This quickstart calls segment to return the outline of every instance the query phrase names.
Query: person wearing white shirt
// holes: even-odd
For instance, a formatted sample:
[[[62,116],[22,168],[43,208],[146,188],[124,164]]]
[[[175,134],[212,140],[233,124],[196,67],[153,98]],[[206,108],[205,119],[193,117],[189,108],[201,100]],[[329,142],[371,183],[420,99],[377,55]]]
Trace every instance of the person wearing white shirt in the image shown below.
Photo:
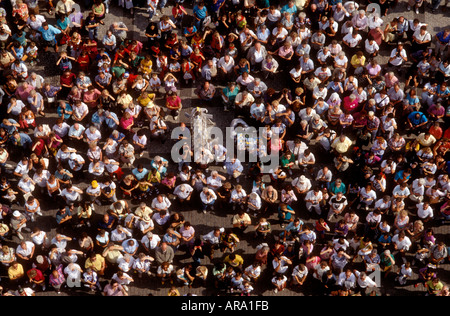
[[[124,287],[125,291],[129,292],[128,291],[128,289],[127,285],[128,285],[133,282],[134,282],[134,279],[128,274],[121,271],[117,271],[111,278],[111,280],[115,281],[123,287]]]
[[[141,129],[140,131],[139,131],[133,135],[132,140],[133,143],[135,148],[135,153],[141,158],[147,146],[147,137],[143,132]]]
[[[82,140],[86,129],[83,125],[78,123],[74,123],[70,128],[68,134],[69,138],[73,140]]]
[[[153,199],[151,204],[151,208],[157,212],[159,212],[162,210],[166,210],[167,212],[171,205],[171,204],[170,200],[164,195],[160,194],[158,196]]]
[[[215,229],[204,235],[202,235],[202,240],[208,242],[210,246],[212,246],[215,248],[213,249],[218,249],[219,244],[221,240],[221,234],[225,232],[225,230],[222,226],[222,228],[219,228]]]
[[[28,260],[32,259],[35,251],[35,245],[33,242],[29,241],[21,241],[21,243],[17,246],[16,250],[16,254],[19,258],[24,260]]]
[[[189,184],[181,184],[174,188],[173,194],[177,196],[178,200],[181,202],[185,202],[190,199],[194,190]]]
[[[361,35],[357,33],[358,32],[354,30],[352,33],[349,33],[343,37],[343,43],[347,46],[352,49],[355,49],[361,41],[362,39]]]
[[[321,83],[313,89],[312,97],[316,100],[320,98],[326,99],[328,92],[328,90],[323,83]]]
[[[15,169],[14,170],[13,174],[17,177],[21,177],[28,174],[31,168],[31,163],[27,157],[23,157],[17,164]]]
[[[214,204],[217,199],[217,196],[215,192],[211,189],[205,186],[200,194],[200,197],[202,205],[202,209],[203,213],[206,213],[209,206],[212,209],[210,210],[214,210]]]
[[[368,18],[368,26],[370,30],[377,28],[380,28],[383,24],[384,22],[382,18],[381,19],[378,13],[372,13]]]
[[[317,175],[315,180],[322,186],[327,188],[328,190],[333,176],[331,170],[326,166],[323,167],[323,168],[318,171]]]
[[[110,237],[111,241],[121,243],[128,238],[131,238],[132,236],[131,232],[126,228],[125,228],[120,225],[118,225],[112,232],[111,230],[111,235]]]
[[[79,201],[81,201],[81,194],[83,194],[83,191],[77,187],[74,186],[70,184],[68,186],[61,191],[61,195],[65,200],[67,205],[71,205],[76,202]]]
[[[378,44],[372,39],[369,39],[369,38],[365,40],[365,51],[371,56],[376,56],[379,50],[380,49]]]
[[[398,43],[397,48],[394,48],[391,52],[388,64],[395,67],[401,66],[405,61],[406,63],[408,59],[407,54],[404,48],[403,47],[403,43]]]
[[[19,80],[26,80],[28,76],[28,69],[24,62],[23,63],[20,59],[16,59],[11,66],[11,70],[15,73]]]
[[[40,169],[38,168],[34,174],[33,176],[33,180],[40,188],[45,189],[47,186],[47,182],[50,177],[51,174],[49,170],[45,169]]]
[[[390,208],[392,204],[392,202],[390,196],[387,195],[382,198],[379,199],[375,202],[374,209],[376,209],[383,213],[387,212]]]
[[[220,162],[224,162],[226,160],[227,150],[222,144],[214,144],[213,149],[212,147],[212,152],[215,158],[216,163]]]
[[[392,193],[392,196],[395,198],[400,198],[404,199],[408,197],[411,194],[409,188],[408,188],[406,183],[401,183],[395,187]]]
[[[151,232],[149,232],[143,236],[141,240],[141,244],[145,249],[148,252],[157,248],[158,247],[159,247],[161,241],[161,237]]]
[[[162,227],[163,226],[169,221],[170,217],[170,216],[169,212],[165,210],[161,210],[160,212],[157,212],[153,214],[152,220]]]
[[[309,150],[311,149],[306,149],[306,150],[298,154],[298,165],[299,167],[308,168],[314,165],[316,160],[314,154]]]
[[[36,31],[41,27],[43,22],[46,22],[46,20],[44,16],[39,14],[36,15],[32,14],[28,17],[27,21],[27,25],[32,29]]]
[[[69,263],[64,269],[64,273],[66,276],[66,280],[70,280],[74,283],[75,283],[80,280],[81,280],[81,274],[83,271],[79,265],[80,264],[74,263]]]
[[[310,123],[313,117],[317,114],[315,110],[311,107],[307,107],[305,108],[300,110],[298,116],[299,114],[300,120],[304,120]]]
[[[246,192],[242,187],[241,185],[236,185],[234,189],[233,189],[231,193],[230,202],[233,206],[233,210],[237,209],[235,208],[237,207],[241,207],[243,206],[247,196]]]
[[[373,204],[376,199],[376,194],[375,190],[372,189],[372,185],[370,184],[368,184],[360,190],[360,204],[366,208],[366,210]]]
[[[251,265],[250,265],[244,269],[243,278],[250,282],[256,282],[259,277],[260,277],[261,273],[261,267],[259,263],[255,263]]]
[[[417,211],[417,215],[423,222],[427,222],[431,220],[433,217],[433,210],[429,203],[430,202],[424,201],[426,202],[423,202],[416,204]]]
[[[281,20],[281,11],[273,7],[268,10],[267,21],[268,22],[267,24],[269,28],[272,28],[277,22]]]
[[[100,141],[102,136],[100,132],[96,127],[92,126],[89,127],[89,128],[85,130],[85,133],[86,139],[88,143]]]
[[[153,230],[154,230],[154,223],[151,217],[143,217],[137,224],[137,228],[142,235],[144,235]],[[159,225],[165,225],[163,224],[165,223],[161,224]]]
[[[26,106],[21,100],[17,99],[14,97],[13,96],[10,100],[10,102],[7,107],[7,113],[11,113],[10,114],[15,116],[19,116],[22,111],[22,109],[26,107]]]
[[[419,178],[414,180],[411,186],[411,193],[409,197],[411,201],[412,201],[416,204],[421,203],[424,198],[425,192],[425,188],[424,183],[425,185],[425,179],[423,178]]]
[[[401,266],[397,276],[395,279],[398,282],[402,285],[405,285],[407,281],[407,279],[412,277],[412,270],[409,263],[405,263],[401,265]]]
[[[295,285],[299,286],[303,285],[309,272],[307,267],[303,264],[297,264],[299,265],[295,266],[292,272],[291,277],[291,285]]]
[[[339,249],[343,249],[345,252],[350,246],[350,245],[349,241],[342,237],[341,238],[337,238],[332,240],[333,247],[336,253],[337,252],[339,251]]]
[[[307,193],[305,198],[306,206],[307,210],[311,213],[313,209],[319,216],[321,213],[321,207],[320,203],[322,202],[323,196],[322,192],[321,191],[317,186],[315,189],[311,190]]]
[[[23,199],[26,201],[32,194],[35,188],[35,184],[33,180],[27,175],[24,175],[20,180],[18,184],[17,185],[18,190],[19,188],[19,192],[22,192],[23,196]]]
[[[274,271],[278,274],[285,274],[290,267],[290,266],[292,263],[292,261],[286,257],[282,255],[277,255],[279,256],[275,256],[272,262],[272,264]]]
[[[221,175],[216,171],[215,170],[211,172],[211,174],[207,179],[207,184],[208,188],[213,189],[211,190],[217,191],[221,186],[222,188],[222,181],[225,181],[226,179],[225,177]]]
[[[220,58],[217,64],[217,68],[219,72],[219,76],[227,82],[230,81],[231,77],[234,75],[233,70],[233,69],[235,65],[235,60],[228,54]]]
[[[75,122],[81,122],[89,113],[89,109],[87,105],[79,100],[76,100],[74,105],[73,108],[72,117]]]
[[[35,228],[30,236],[32,241],[36,246],[40,246],[43,250],[48,244],[48,240],[46,232],[43,231],[38,228]]]
[[[247,201],[248,212],[253,211],[255,215],[259,214],[257,212],[261,209],[262,203],[261,197],[255,192],[253,192],[249,194]]]
[[[301,175],[293,180],[291,183],[292,186],[298,194],[305,194],[310,190],[312,186],[311,182],[308,178],[303,175]]]
[[[93,161],[89,163],[88,171],[91,177],[94,179],[99,177],[102,176],[105,170],[105,166],[103,162],[101,161]]]
[[[397,252],[400,253],[404,263],[406,262],[406,258],[405,257],[406,253],[410,248],[412,244],[411,239],[404,234],[406,233],[402,231],[392,237],[392,242],[394,246],[395,251],[393,253],[394,257]]]
[[[141,252],[137,259],[135,259],[132,266],[135,271],[138,275],[139,279],[140,277],[141,279],[145,272],[145,274],[152,275],[150,271],[151,265],[152,260],[154,259],[148,256]]]
[[[360,272],[356,270],[354,272],[357,277],[356,286],[356,288],[355,292],[361,294],[362,296],[366,296],[366,293],[367,289],[377,287],[377,284],[368,276],[367,276],[365,272]]]
[[[337,284],[347,289],[347,290],[351,290],[355,288],[357,283],[357,278],[355,274],[349,269],[346,269],[348,270],[342,272],[339,274]]]

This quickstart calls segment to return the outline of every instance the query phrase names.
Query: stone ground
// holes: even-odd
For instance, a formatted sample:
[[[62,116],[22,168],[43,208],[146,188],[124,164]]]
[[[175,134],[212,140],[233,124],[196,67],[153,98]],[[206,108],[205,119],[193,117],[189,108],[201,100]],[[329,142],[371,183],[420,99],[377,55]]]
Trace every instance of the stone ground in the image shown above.
[[[187,220],[193,224],[197,235],[205,234],[217,227],[230,227],[231,218],[233,214],[231,210],[202,213],[197,210],[188,209],[184,206],[175,204],[172,210],[181,211]],[[137,9],[133,17],[127,13],[113,3],[105,20],[105,24],[99,32],[99,37],[103,36],[105,30],[113,21],[122,20],[129,28],[129,37],[141,41],[145,40],[143,34],[148,22],[148,15],[143,9]],[[270,282],[272,272],[266,267],[258,284],[254,285],[255,289],[254,294],[265,296],[292,296],[315,295],[315,284],[309,284],[298,290],[287,290],[277,294],[273,294]],[[161,285],[155,278],[145,278],[140,280],[135,277],[135,282],[130,287],[129,295],[140,296],[152,295],[157,296],[166,296],[170,284]],[[420,295],[425,292],[423,287],[414,288],[412,281],[402,287],[395,285],[392,278],[382,280],[382,286],[377,290],[377,294],[394,296],[415,295]],[[421,11],[417,16],[421,22],[429,23],[429,32],[434,34],[445,27],[449,26],[449,11],[432,14],[427,8],[425,12]],[[258,244],[263,241],[253,239],[253,229],[249,228],[240,243],[236,252],[244,257],[244,266],[250,264]],[[52,238],[55,234],[56,223],[54,217],[56,210],[50,201],[41,200],[44,215],[36,223]],[[48,80],[58,82],[58,77],[54,65],[56,58],[55,54],[50,53],[33,69]],[[148,165],[151,158],[158,154],[170,159],[170,150],[173,143],[169,141],[163,145],[152,142],[144,156],[136,161]],[[233,118],[232,112],[224,112],[221,106],[207,108],[209,113],[213,115],[216,125],[222,128],[227,127]],[[198,284],[191,288],[183,287],[179,288],[181,295],[191,293],[201,296],[217,295],[211,283],[206,286]],[[184,110],[200,105],[193,91],[195,87],[181,89]],[[386,22],[402,14],[408,19],[412,19],[416,16],[412,11],[407,12],[405,3],[401,1],[396,8],[389,10],[388,16],[383,18]],[[449,244],[448,233],[448,226],[438,226],[433,223],[437,239]],[[318,218],[311,215],[300,206],[294,207],[298,216],[308,223],[313,223]],[[445,283],[450,284],[450,278],[448,272],[450,265],[444,264],[439,267],[439,275]],[[98,295],[81,290],[65,289],[60,296],[89,295]],[[181,252],[176,252],[175,265],[180,265],[191,262],[190,258]],[[274,213],[268,218],[271,222],[274,235],[282,231]],[[284,86],[284,78],[278,78],[277,81],[266,81],[268,85],[278,91]],[[381,64],[385,64],[391,48],[386,46],[380,55],[379,60]],[[56,117],[53,113],[37,120],[53,125]],[[100,219],[107,206],[96,207],[94,221]],[[38,292],[36,296],[55,296],[55,292],[48,290],[44,292]],[[204,259],[202,263],[212,269],[212,262],[208,259]],[[88,186],[87,181],[75,184],[82,189]],[[252,184],[246,181],[242,184],[248,192]],[[52,23],[55,19],[41,10],[41,14],[45,15]],[[15,236],[9,245],[16,245],[18,240]],[[169,125],[172,128],[176,124],[168,117]],[[222,173],[224,169],[214,166],[210,170],[215,169]],[[166,7],[163,12],[170,16],[170,9]],[[413,280],[417,278],[417,269],[414,269]],[[220,260],[221,254],[216,252],[216,260]],[[180,119],[187,122],[187,118],[180,114]],[[84,258],[78,262],[83,266]],[[315,250],[319,250],[322,246],[317,245]],[[190,6],[187,6],[188,12],[192,12]],[[133,210],[138,205],[131,204]],[[14,167],[16,162],[10,162]]]

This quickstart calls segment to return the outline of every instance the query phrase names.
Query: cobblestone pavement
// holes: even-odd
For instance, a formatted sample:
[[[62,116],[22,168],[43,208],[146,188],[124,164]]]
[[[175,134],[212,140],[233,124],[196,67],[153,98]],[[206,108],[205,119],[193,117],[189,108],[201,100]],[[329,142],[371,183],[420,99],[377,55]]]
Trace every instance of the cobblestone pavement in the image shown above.
[[[198,236],[209,232],[215,227],[230,227],[232,210],[220,210],[204,214],[198,210],[189,209],[182,205],[174,204],[173,209],[182,212],[187,220],[192,222]],[[148,22],[148,17],[146,11],[138,9],[133,17],[113,4],[98,35],[103,36],[105,29],[114,21],[123,21],[129,28],[129,37],[139,40],[144,40],[143,32]],[[129,288],[130,294],[139,296],[150,295],[160,296],[167,295],[170,284],[161,285],[154,277],[139,279],[133,275],[136,280]],[[315,294],[313,285],[305,286],[299,290],[293,290],[289,289],[281,293],[274,294],[271,289],[270,280],[273,273],[268,269],[264,269],[263,275],[255,286],[254,294],[266,296],[277,295],[311,295]],[[417,15],[420,21],[429,24],[429,31],[433,34],[449,25],[449,12],[439,12],[433,15],[429,9]],[[382,287],[377,290],[378,294],[393,295],[416,295],[425,292],[423,287],[414,288],[412,282],[406,286],[400,287],[394,284],[392,279],[382,280]],[[256,250],[256,246],[262,241],[253,239],[253,230],[249,229],[242,238],[236,252],[244,257],[244,266],[250,263]],[[54,219],[56,211],[50,201],[42,200],[44,215],[36,224],[49,233],[51,239],[55,234],[56,223]],[[168,142],[163,145],[151,143],[144,156],[138,159],[135,164],[141,162],[148,165],[151,158],[158,154],[170,159],[170,150],[173,142]],[[55,55],[51,53],[35,68],[36,72],[44,76],[49,80],[57,82],[58,80],[54,70]],[[233,118],[232,112],[223,112],[222,106],[207,108],[218,126],[225,129]],[[190,288],[185,287],[179,288],[181,294],[191,293],[199,295],[213,295],[217,293],[211,283],[206,286],[198,284]],[[192,107],[199,105],[197,98],[193,93],[194,87],[181,90],[181,97],[185,111]],[[413,11],[406,12],[406,3],[401,2],[396,8],[389,11],[388,16],[383,18],[385,22],[402,14],[409,19],[416,17]],[[298,216],[308,223],[313,223],[317,217],[311,215],[303,208],[304,204],[300,203],[293,206]],[[435,236],[449,245],[448,232],[448,226],[435,226]],[[439,267],[439,274],[444,282],[449,284],[450,280],[448,272],[450,264],[444,264]],[[99,295],[82,290],[66,289],[59,295]],[[275,213],[269,217],[275,235],[282,231]],[[187,256],[182,252],[177,252],[175,265],[191,262],[191,258]],[[281,80],[267,82],[268,86],[280,90],[284,84],[283,78],[278,78]],[[94,221],[100,219],[107,206],[96,207]],[[380,55],[379,60],[381,64],[386,64],[389,49],[384,49]],[[51,124],[55,121],[56,117],[53,113],[44,118],[38,120]],[[55,292],[49,290],[45,292],[37,292],[37,296],[54,296]],[[207,258],[202,260],[202,264],[212,267],[212,262]],[[83,190],[88,184],[83,181],[76,185]],[[209,170],[217,170],[222,174],[224,169],[214,166]],[[250,190],[251,183],[244,181],[243,187]],[[44,14],[50,22],[55,21],[45,12]],[[222,254],[217,253],[215,260],[221,260]],[[414,269],[413,280],[417,278],[417,269]],[[19,240],[14,237],[11,244],[15,245]],[[164,8],[165,13],[170,14],[170,8]],[[187,121],[185,115],[180,115],[181,119]],[[80,265],[84,266],[84,259],[80,259]],[[169,123],[173,128],[174,124],[169,119]],[[132,210],[138,205],[132,204]],[[10,162],[14,167],[16,162]],[[298,174],[298,170],[294,175]]]

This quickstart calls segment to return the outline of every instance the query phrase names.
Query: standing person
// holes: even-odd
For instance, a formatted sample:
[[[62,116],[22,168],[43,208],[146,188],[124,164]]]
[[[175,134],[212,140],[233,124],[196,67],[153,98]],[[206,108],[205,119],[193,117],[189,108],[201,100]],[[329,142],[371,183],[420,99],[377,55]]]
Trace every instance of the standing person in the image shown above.
[[[55,52],[58,52],[58,43],[56,39],[56,35],[60,34],[61,32],[59,29],[53,26],[48,24],[48,22],[43,22],[41,27],[37,30],[42,34],[42,37],[44,41],[44,50],[46,53],[49,47],[53,47],[55,48]]]

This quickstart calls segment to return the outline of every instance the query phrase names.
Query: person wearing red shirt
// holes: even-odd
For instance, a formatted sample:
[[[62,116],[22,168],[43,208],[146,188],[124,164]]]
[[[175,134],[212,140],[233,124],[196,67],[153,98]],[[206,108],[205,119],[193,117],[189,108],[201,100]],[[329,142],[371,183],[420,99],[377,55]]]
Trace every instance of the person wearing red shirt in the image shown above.
[[[354,94],[352,94],[343,98],[343,109],[351,113],[352,112],[354,112],[357,108],[359,104],[358,105],[358,100]]]
[[[167,94],[166,101],[166,106],[173,118],[176,120],[178,119],[179,111],[181,110],[182,106],[181,99],[177,94],[177,93],[173,91],[169,91]]]
[[[41,287],[44,292],[46,288],[45,283],[45,278],[43,274],[39,269],[33,268],[27,271],[27,275],[29,279],[29,282],[33,284],[33,285],[37,285],[41,286]]]
[[[62,88],[60,94],[61,92],[61,99],[65,99],[70,92],[75,83],[76,75],[70,71],[68,70],[63,72],[63,73],[60,77],[60,84]]]
[[[434,122],[434,124],[432,124],[429,130],[429,133],[437,139],[435,140],[437,140],[441,139],[443,135],[443,131],[441,127],[440,126],[439,122]]]

